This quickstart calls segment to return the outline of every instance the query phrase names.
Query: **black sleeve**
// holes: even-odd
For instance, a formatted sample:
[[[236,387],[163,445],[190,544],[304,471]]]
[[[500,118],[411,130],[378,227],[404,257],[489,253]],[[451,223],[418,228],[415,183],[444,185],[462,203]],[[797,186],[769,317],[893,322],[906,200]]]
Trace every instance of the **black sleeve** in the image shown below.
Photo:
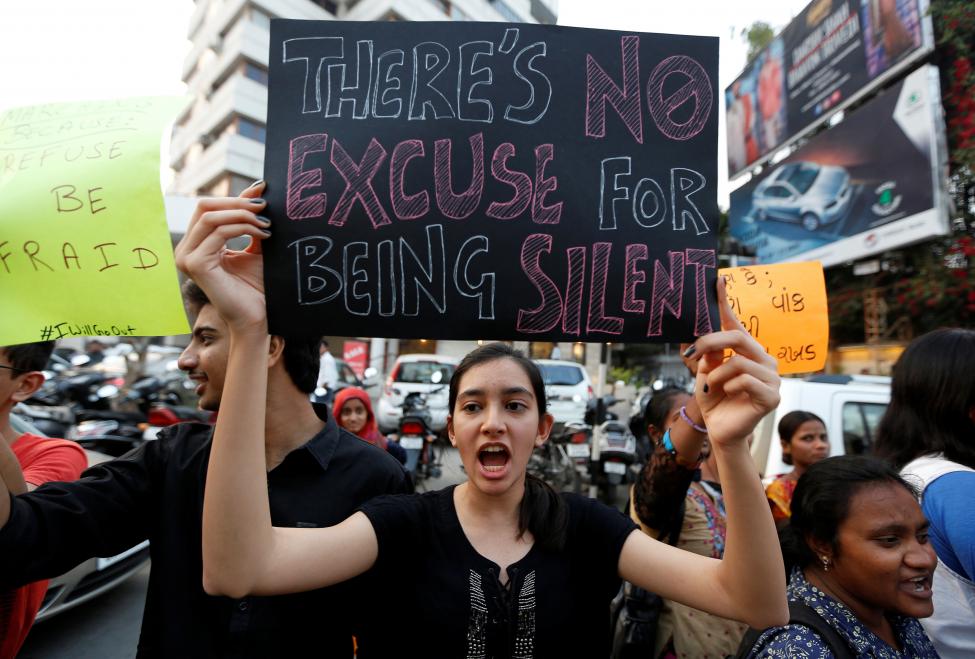
[[[413,494],[415,490],[412,478],[409,472],[404,469],[403,463],[390,453],[390,456],[397,460],[397,468],[393,472],[387,492],[391,494]]]
[[[631,519],[619,511],[591,498],[575,495],[565,494],[565,498],[569,506],[570,514],[569,540],[576,560],[596,567],[594,576],[598,579],[600,588],[604,587],[611,597],[619,586],[618,566],[620,553],[626,540],[638,527]]]
[[[390,565],[411,565],[410,559],[415,551],[419,550],[424,531],[427,526],[423,503],[423,497],[432,495],[409,494],[376,497],[359,508],[370,521],[376,533],[379,548],[376,567],[381,570]]]
[[[47,483],[31,492],[11,497],[11,513],[8,521],[0,530],[0,587],[12,587],[61,574],[88,558],[113,556],[147,538],[154,464],[165,439],[160,439],[145,444],[123,456],[87,469],[77,481]]]

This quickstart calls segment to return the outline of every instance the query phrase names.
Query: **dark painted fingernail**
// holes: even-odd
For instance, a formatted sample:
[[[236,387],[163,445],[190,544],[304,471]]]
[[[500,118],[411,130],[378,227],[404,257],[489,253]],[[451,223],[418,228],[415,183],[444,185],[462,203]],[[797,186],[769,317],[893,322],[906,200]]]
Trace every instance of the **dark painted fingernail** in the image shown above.
[[[692,344],[681,354],[685,358],[690,358],[696,351],[696,345]]]
[[[257,214],[256,218],[258,221],[268,227],[271,223],[270,219],[264,216],[258,215]]]
[[[709,387],[707,383],[704,383],[702,388],[703,392],[703,393],[707,394],[709,391]]]
[[[266,201],[262,198],[256,198],[252,199],[249,199],[249,203],[257,205],[261,205],[266,203]]]
[[[255,181],[246,188],[248,190],[257,187],[265,182],[261,179],[256,181]]]
[[[263,235],[264,233],[264,236],[269,237],[271,236],[271,232],[266,230],[260,230]]]

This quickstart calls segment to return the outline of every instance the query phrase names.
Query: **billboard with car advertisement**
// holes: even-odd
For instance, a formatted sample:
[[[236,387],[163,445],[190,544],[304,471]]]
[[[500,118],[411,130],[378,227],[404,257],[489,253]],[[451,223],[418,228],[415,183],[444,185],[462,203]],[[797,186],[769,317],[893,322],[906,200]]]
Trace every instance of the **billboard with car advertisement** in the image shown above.
[[[944,146],[937,68],[925,65],[847,116],[842,122],[812,138],[807,144],[731,193],[729,217],[731,235],[744,245],[754,248],[760,263],[802,260],[821,260],[825,266],[852,260],[945,233],[948,229],[941,180]]]
[[[932,49],[930,19],[926,17],[928,0],[814,0],[772,42],[751,61],[745,70],[725,92],[727,120],[729,176],[733,177],[765,159],[781,146],[800,136],[836,112],[925,56]]]

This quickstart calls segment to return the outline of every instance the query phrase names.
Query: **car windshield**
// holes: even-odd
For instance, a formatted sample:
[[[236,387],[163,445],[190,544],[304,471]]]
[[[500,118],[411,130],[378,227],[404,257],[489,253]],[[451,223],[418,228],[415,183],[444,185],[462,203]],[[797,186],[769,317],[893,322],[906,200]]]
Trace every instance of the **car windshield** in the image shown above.
[[[395,381],[400,383],[423,384],[433,384],[432,374],[439,371],[442,375],[440,383],[445,384],[449,381],[453,373],[454,369],[453,365],[432,361],[418,361],[416,362],[402,362],[396,372]]]
[[[570,365],[540,364],[541,369],[545,385],[576,385],[583,381],[583,375],[580,367]]]
[[[783,172],[781,179],[786,181],[801,194],[805,194],[812,186],[821,170],[817,167],[802,166],[796,165]]]

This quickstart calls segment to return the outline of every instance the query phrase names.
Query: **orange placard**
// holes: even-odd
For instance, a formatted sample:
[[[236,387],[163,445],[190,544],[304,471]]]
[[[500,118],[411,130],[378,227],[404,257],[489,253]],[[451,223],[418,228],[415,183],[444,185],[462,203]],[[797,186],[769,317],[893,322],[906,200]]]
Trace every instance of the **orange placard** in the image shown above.
[[[827,300],[822,263],[814,261],[740,267],[720,269],[718,274],[727,278],[727,294],[734,311],[750,334],[772,355],[778,359],[779,374],[803,373],[823,370],[827,356],[829,331]]]

